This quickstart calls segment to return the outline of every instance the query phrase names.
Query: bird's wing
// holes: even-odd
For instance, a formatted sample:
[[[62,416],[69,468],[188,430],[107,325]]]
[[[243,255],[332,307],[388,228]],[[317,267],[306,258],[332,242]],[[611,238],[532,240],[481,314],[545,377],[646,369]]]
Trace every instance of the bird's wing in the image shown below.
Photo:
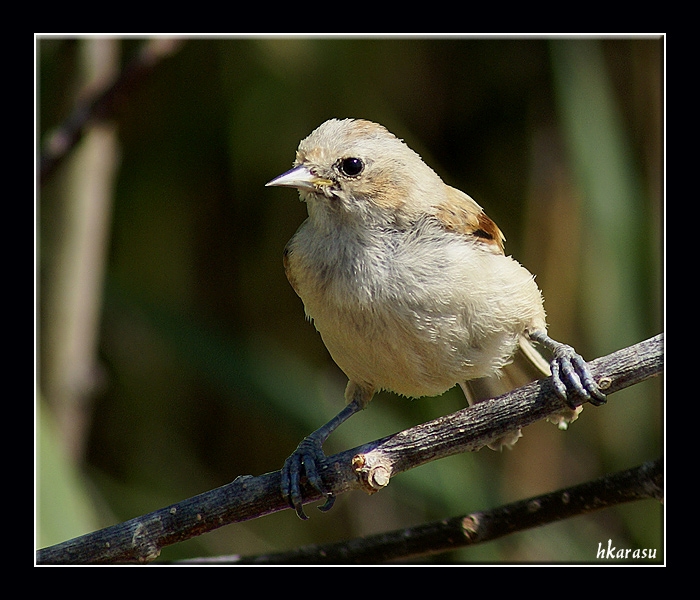
[[[505,237],[496,224],[486,215],[481,206],[465,193],[453,187],[447,186],[447,201],[436,207],[435,217],[439,220],[446,229],[464,235],[472,237],[496,253],[504,253]]]

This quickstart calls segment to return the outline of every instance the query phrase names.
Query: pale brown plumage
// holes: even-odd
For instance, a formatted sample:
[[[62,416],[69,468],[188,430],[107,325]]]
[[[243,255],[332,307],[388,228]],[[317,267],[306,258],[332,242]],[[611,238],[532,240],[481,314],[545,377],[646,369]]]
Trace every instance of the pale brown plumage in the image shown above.
[[[326,493],[315,463],[323,459],[321,444],[340,423],[367,405],[376,390],[384,389],[408,396],[437,395],[460,383],[471,403],[493,395],[495,390],[522,384],[550,373],[548,364],[530,344],[530,336],[554,351],[553,377],[558,393],[573,407],[562,413],[560,425],[574,419],[577,414],[567,388],[587,399],[605,401],[582,361],[571,348],[547,338],[543,300],[532,275],[504,252],[504,235],[470,196],[445,184],[420,156],[382,126],[365,120],[331,120],[321,125],[299,144],[293,169],[267,184],[297,188],[307,205],[309,216],[285,248],[284,263],[287,276],[336,363],[347,374],[346,407],[336,418],[305,439],[283,468],[283,493],[303,518],[299,479],[304,470],[315,487]],[[513,445],[520,433],[514,432],[491,445]]]

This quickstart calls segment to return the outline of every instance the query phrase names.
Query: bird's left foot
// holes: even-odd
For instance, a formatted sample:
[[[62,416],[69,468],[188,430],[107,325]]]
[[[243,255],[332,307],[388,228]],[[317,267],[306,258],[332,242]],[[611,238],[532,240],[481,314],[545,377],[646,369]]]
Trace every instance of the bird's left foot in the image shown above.
[[[542,332],[535,332],[530,335],[531,339],[540,343],[551,351],[553,356],[550,366],[552,373],[552,381],[557,394],[570,408],[575,409],[580,404],[587,401],[594,405],[599,406],[606,403],[606,397],[594,379],[586,362],[572,347],[554,340]]]

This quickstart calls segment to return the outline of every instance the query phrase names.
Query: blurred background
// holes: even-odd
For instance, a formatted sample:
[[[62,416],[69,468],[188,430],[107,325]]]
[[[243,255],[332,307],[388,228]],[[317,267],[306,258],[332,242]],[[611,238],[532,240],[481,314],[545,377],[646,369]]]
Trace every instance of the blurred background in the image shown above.
[[[300,440],[342,408],[345,378],[330,358],[284,275],[281,251],[307,214],[295,190],[264,188],[266,182],[291,167],[298,142],[329,117],[358,117],[380,122],[421,154],[446,182],[471,194],[506,233],[506,250],[535,274],[545,298],[551,335],[591,359],[645,339],[663,331],[663,154],[664,40],[657,38],[315,38],[287,37],[165,40],[36,37],[36,135],[39,148],[71,114],[76,103],[107,83],[146,48],[165,48],[146,75],[115,98],[113,116],[91,128],[67,159],[36,183],[36,547],[43,547],[146,513],[224,484],[239,476],[278,470]],[[664,451],[663,395],[660,377],[614,395],[604,408],[587,407],[566,433],[545,422],[530,426],[512,451],[481,451],[437,461],[394,478],[385,491],[370,497],[359,491],[343,495],[329,514],[307,507],[307,523],[287,511],[227,527],[164,550],[161,559],[271,552],[380,532],[480,510],[582,482],[659,457]],[[582,562],[594,560],[598,544],[655,549],[663,560],[663,509],[657,502],[643,501],[569,520],[475,547],[418,560],[423,563],[500,562]],[[411,400],[384,393],[331,436],[324,449],[331,454],[462,408],[466,404],[458,387],[437,398]]]

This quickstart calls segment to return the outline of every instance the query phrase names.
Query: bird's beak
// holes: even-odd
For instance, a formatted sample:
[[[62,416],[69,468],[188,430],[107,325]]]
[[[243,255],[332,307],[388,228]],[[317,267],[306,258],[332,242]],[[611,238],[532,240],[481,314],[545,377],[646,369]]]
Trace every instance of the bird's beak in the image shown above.
[[[331,185],[333,181],[316,176],[306,166],[299,165],[268,182],[265,186],[275,186],[296,188],[300,190],[304,190],[316,192],[321,187]]]

